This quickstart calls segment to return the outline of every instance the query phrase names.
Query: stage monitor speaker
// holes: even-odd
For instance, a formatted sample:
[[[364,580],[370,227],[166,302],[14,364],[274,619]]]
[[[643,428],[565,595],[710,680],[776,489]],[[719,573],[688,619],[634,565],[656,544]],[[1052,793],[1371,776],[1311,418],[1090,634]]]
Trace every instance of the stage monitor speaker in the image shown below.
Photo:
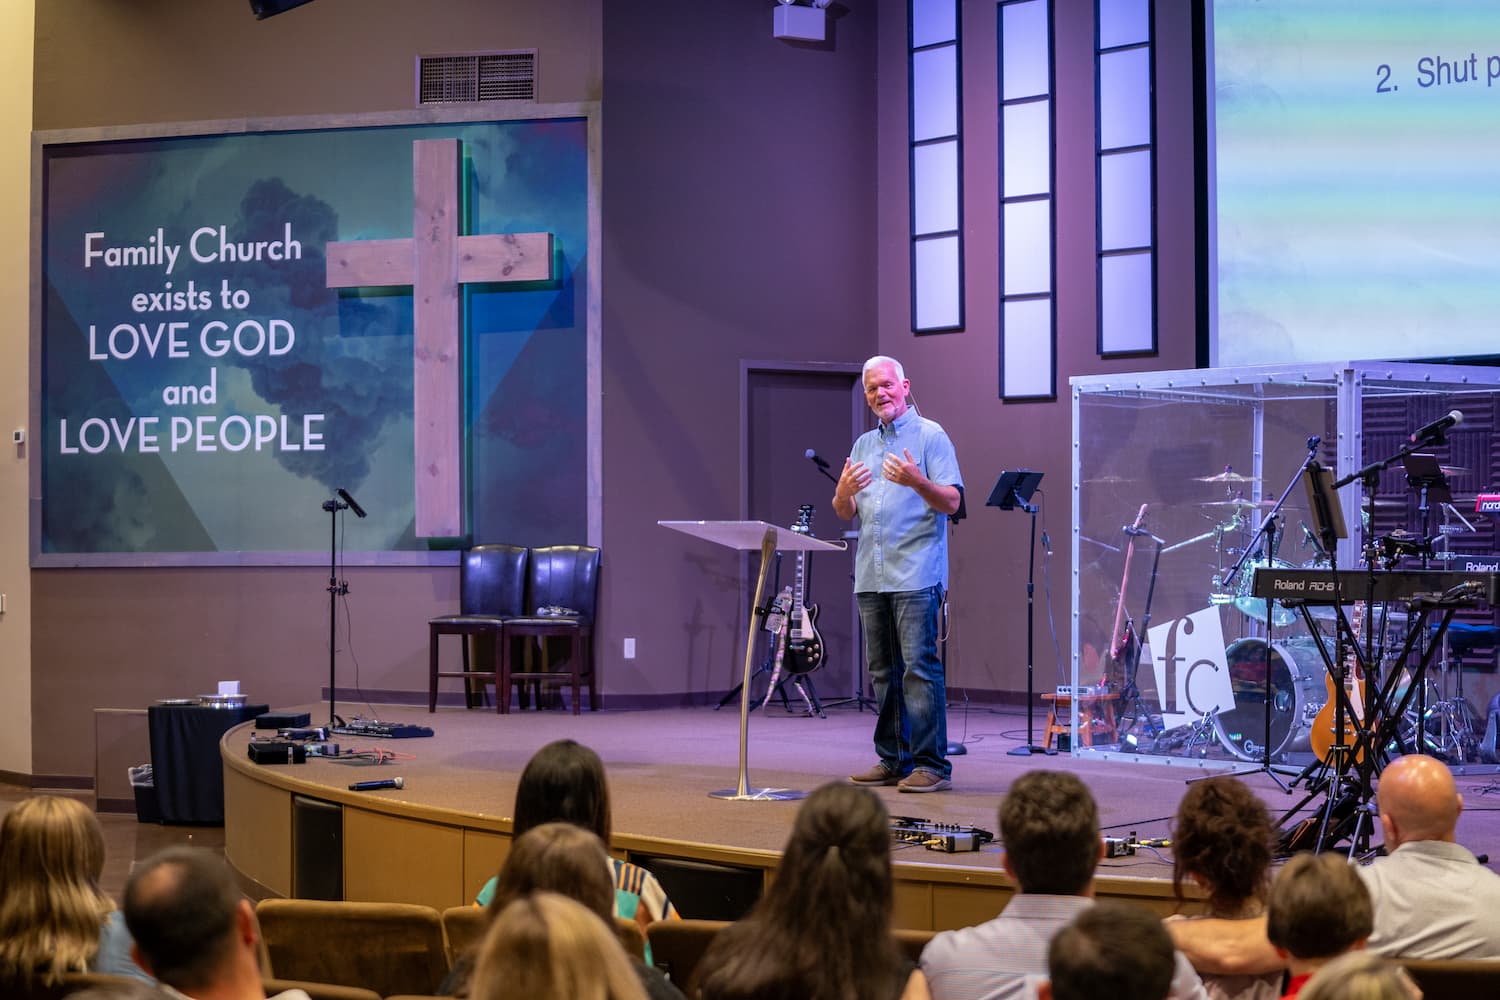
[[[257,19],[264,19],[312,1],[310,0],[250,0],[250,8]]]
[[[760,897],[764,882],[763,870],[641,854],[631,851],[629,860],[654,874],[680,915],[686,918],[734,921],[744,917]]]

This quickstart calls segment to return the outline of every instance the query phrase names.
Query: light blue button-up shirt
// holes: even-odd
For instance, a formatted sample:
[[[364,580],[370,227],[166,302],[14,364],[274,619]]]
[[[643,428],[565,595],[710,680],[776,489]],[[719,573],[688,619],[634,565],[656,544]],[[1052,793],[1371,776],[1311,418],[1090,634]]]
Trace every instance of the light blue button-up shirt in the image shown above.
[[[914,489],[885,480],[880,471],[887,453],[900,457],[908,450],[924,475],[937,485],[963,487],[953,444],[941,426],[909,409],[888,425],[882,424],[857,438],[849,459],[864,463],[874,477],[871,484],[854,496],[860,531],[855,561],[855,592],[896,592],[921,590],[937,585],[948,586],[947,515],[934,510]]]

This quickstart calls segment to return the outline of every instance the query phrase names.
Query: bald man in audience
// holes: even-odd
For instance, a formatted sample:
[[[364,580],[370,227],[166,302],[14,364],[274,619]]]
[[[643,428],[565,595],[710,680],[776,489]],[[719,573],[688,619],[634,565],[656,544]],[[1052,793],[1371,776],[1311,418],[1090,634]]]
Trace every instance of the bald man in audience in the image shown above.
[[[1413,755],[1396,759],[1383,770],[1378,783],[1377,799],[1387,855],[1359,870],[1375,904],[1375,926],[1367,947],[1387,957],[1425,959],[1500,958],[1500,876],[1479,864],[1473,853],[1456,843],[1456,825],[1464,804],[1447,766],[1432,757]]]

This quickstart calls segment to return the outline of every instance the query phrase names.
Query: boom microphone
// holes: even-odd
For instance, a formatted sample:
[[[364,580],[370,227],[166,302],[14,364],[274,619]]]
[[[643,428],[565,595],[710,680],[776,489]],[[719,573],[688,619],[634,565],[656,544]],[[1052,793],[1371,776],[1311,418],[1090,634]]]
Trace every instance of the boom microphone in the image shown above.
[[[404,785],[404,779],[399,776],[395,778],[354,782],[348,785],[349,790],[364,791],[390,788],[401,789]]]
[[[1461,424],[1464,418],[1463,413],[1456,409],[1451,411],[1445,416],[1422,427],[1409,437],[1409,442],[1413,444],[1440,441],[1446,431]]]
[[[811,460],[820,468],[827,471],[830,467],[829,463],[818,455],[814,449],[810,448],[805,451],[805,457]]]
[[[345,488],[339,488],[335,491],[339,497],[358,518],[365,518],[367,514],[349,493]]]

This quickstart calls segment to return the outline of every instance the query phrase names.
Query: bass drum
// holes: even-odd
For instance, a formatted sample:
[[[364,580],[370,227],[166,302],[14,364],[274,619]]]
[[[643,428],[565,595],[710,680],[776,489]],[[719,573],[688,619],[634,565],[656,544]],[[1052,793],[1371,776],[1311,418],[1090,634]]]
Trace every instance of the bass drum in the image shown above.
[[[1276,642],[1271,650],[1270,759],[1276,761],[1289,751],[1308,751],[1311,721],[1327,700],[1326,668],[1313,639],[1305,637]],[[1235,700],[1235,708],[1215,715],[1214,726],[1218,739],[1229,752],[1246,761],[1261,761],[1265,731],[1266,643],[1262,638],[1244,638],[1230,645],[1225,652]]]

